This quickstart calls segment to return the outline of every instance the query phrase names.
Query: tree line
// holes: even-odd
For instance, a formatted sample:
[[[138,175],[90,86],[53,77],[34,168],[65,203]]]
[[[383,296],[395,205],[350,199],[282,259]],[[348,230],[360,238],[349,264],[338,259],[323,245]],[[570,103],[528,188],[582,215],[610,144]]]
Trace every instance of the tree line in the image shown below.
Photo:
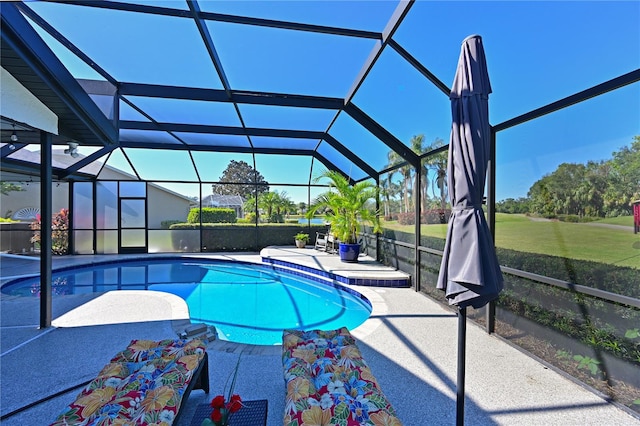
[[[243,208],[249,221],[254,221],[256,213],[264,216],[262,220],[274,223],[283,223],[286,214],[304,213],[306,209],[306,203],[294,203],[286,191],[270,190],[269,182],[265,180],[261,173],[244,161],[231,160],[217,183],[212,185],[212,194],[227,195],[239,195],[244,201]]]
[[[561,163],[554,172],[544,176],[533,184],[529,190],[527,196],[516,199],[510,198],[496,203],[496,211],[507,213],[527,213],[540,215],[546,217],[556,217],[562,215],[575,215],[581,217],[612,217],[632,214],[632,202],[640,199],[640,135],[635,135],[630,145],[612,153],[612,158],[600,161],[589,161],[585,164],[571,163]]]

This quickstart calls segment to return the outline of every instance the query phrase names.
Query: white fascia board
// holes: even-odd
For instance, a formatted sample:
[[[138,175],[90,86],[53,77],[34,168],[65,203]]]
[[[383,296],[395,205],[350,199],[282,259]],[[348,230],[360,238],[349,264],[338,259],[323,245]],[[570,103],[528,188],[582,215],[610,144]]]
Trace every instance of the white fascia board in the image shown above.
[[[58,135],[58,117],[6,70],[0,66],[0,111],[1,115],[20,123],[24,123],[34,128],[42,130],[52,134]]]

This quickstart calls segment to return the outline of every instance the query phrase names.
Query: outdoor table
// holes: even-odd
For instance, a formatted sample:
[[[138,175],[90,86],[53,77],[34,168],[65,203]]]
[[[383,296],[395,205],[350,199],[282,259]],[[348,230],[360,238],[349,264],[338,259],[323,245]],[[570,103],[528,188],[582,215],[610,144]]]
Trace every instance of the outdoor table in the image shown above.
[[[265,399],[261,400],[256,400],[242,401],[243,408],[235,413],[231,414],[229,421],[229,426],[255,426],[266,425],[267,420],[268,400]],[[212,409],[209,403],[205,403],[197,406],[191,422],[191,426],[200,426],[204,419],[209,417]]]

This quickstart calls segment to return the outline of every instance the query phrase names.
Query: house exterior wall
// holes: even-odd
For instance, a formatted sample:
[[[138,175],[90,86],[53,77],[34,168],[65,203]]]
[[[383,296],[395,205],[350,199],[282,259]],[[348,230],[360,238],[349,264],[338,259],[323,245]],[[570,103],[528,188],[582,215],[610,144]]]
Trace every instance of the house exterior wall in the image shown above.
[[[112,168],[107,166],[101,169],[99,176],[99,180],[136,180],[135,176],[130,175],[120,170]]]
[[[0,195],[0,211],[3,217],[8,217],[12,218],[20,209],[33,207],[40,210],[40,182],[31,182],[28,184],[21,184],[23,191],[13,191],[5,195]],[[61,183],[58,185],[54,182],[52,190],[52,208],[54,214],[65,208],[69,208],[68,204],[69,194],[69,185],[66,183]]]
[[[168,191],[160,187],[149,184],[147,188],[147,207],[148,229],[162,229],[162,221],[169,220],[178,220],[186,222],[190,207],[190,200],[177,194]],[[22,208],[35,208],[40,210],[40,182],[32,182],[28,185],[20,184],[24,191],[13,191],[6,195],[0,195],[0,214],[4,217],[11,217]],[[52,205],[54,214],[65,208],[69,208],[68,202],[69,198],[69,183],[55,183],[52,189]],[[16,252],[26,247],[23,243],[16,244],[18,235],[16,226],[11,227],[7,225],[3,229],[3,244],[2,251]],[[21,232],[25,234],[27,243],[32,232],[23,231],[21,227]],[[7,233],[12,230],[11,234]]]
[[[148,184],[147,189],[147,201],[148,229],[161,229],[161,222],[167,220],[178,220],[186,222],[190,207],[190,200],[177,196],[160,188]]]

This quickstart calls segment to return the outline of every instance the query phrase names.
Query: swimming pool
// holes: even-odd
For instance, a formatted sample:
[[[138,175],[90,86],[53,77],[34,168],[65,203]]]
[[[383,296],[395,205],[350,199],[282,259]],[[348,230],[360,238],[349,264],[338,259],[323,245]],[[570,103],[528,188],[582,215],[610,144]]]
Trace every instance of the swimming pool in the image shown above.
[[[351,330],[368,319],[371,313],[371,304],[364,296],[344,286],[305,278],[266,266],[233,261],[179,258],[163,258],[159,259],[128,260],[60,269],[52,274],[52,286],[54,298],[66,295],[101,292],[116,290],[136,290],[145,289],[165,292],[177,295],[186,301],[192,322],[200,322],[216,326],[219,339],[242,343],[264,345],[281,344],[282,330],[286,328],[305,329],[334,329],[344,326]],[[19,296],[39,297],[39,278],[32,278],[13,280],[2,287],[2,293]]]

